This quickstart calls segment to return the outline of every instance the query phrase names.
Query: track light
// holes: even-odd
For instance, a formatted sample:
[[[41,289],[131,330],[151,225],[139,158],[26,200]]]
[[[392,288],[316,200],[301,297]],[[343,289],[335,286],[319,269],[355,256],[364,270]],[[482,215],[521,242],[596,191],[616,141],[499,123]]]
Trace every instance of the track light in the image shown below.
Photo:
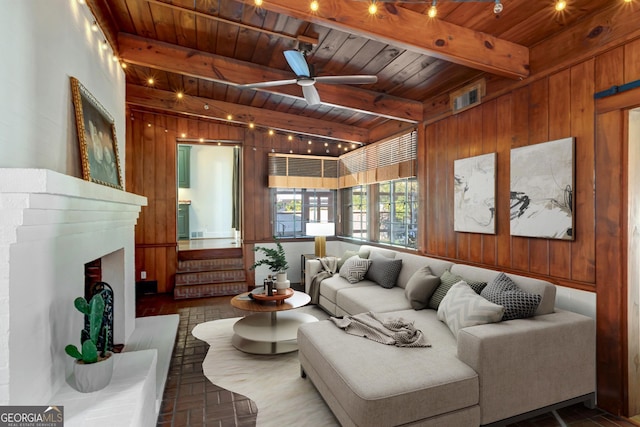
[[[436,0],[433,0],[432,4],[429,8],[427,14],[429,18],[435,18],[437,14]]]
[[[495,0],[495,4],[493,10],[494,13],[497,14],[501,13],[503,10],[503,6],[500,0]]]
[[[262,5],[263,1],[261,0],[254,0],[254,4],[259,7]]]
[[[312,12],[317,12],[319,8],[319,4],[317,0],[312,0],[310,4],[310,8]]]
[[[566,8],[567,4],[565,0],[557,0],[555,4],[555,10],[559,12],[564,10]]]

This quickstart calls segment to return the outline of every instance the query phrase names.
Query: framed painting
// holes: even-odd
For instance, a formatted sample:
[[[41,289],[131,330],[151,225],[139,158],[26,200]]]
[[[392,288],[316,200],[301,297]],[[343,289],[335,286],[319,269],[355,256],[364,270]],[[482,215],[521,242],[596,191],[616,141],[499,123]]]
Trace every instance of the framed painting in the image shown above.
[[[510,225],[511,235],[552,239],[574,240],[574,137],[556,140],[513,149],[511,151],[510,194]]]
[[[76,125],[80,149],[83,178],[96,183],[122,189],[121,173],[118,153],[114,120],[108,112],[86,88],[75,78],[71,76],[71,83],[72,95],[75,112]]]
[[[482,155],[468,158],[454,160],[454,231],[495,234],[495,223],[496,153]]]

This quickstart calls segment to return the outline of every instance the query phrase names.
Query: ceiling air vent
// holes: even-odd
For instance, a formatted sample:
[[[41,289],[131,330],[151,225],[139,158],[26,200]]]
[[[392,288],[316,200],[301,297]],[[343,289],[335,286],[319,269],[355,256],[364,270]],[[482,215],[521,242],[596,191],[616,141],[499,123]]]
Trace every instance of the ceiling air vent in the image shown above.
[[[485,94],[485,80],[483,79],[466,86],[461,89],[451,93],[450,97],[452,112],[455,114],[465,110],[481,103],[481,99]]]

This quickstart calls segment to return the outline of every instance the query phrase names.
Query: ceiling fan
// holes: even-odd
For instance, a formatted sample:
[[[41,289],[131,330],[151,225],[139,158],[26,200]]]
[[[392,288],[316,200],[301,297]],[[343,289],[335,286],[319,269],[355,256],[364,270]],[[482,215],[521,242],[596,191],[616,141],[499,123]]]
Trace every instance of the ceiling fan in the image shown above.
[[[320,97],[317,90],[314,85],[318,82],[325,84],[371,84],[377,82],[377,76],[373,75],[355,75],[333,76],[313,76],[309,65],[306,60],[306,54],[311,50],[309,45],[300,42],[298,50],[290,50],[284,51],[284,55],[287,62],[290,67],[297,76],[293,79],[272,81],[240,85],[239,88],[262,88],[279,86],[292,84],[296,84],[302,87],[303,95],[308,105],[316,105],[321,103]]]

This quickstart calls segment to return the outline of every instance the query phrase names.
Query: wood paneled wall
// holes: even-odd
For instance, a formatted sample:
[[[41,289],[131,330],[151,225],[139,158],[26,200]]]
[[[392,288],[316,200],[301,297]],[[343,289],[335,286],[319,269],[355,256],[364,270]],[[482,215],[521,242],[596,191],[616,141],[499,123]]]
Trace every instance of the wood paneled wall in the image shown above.
[[[554,278],[565,285],[593,290],[595,261],[594,220],[594,175],[593,97],[594,91],[593,60],[537,81],[479,106],[425,127],[419,158],[425,162],[425,178],[419,182],[426,182],[424,253],[486,266]],[[509,209],[510,149],[571,136],[576,137],[575,241],[565,241],[512,237],[509,231]],[[497,152],[496,235],[453,232],[453,160]]]
[[[306,154],[309,149],[316,155],[327,155],[325,146],[320,141],[308,146],[306,140],[295,139],[289,142],[288,135],[280,134],[269,136],[265,130],[251,130],[241,126],[226,125],[217,121],[193,119],[173,116],[155,112],[130,109],[127,130],[126,153],[126,191],[148,197],[148,206],[143,207],[136,228],[136,280],[140,280],[140,271],[147,271],[147,280],[158,280],[158,292],[172,292],[177,264],[177,232],[176,228],[177,208],[177,140],[184,134],[186,138],[213,140],[217,139],[242,141],[243,151],[243,195],[244,205],[242,231],[246,265],[250,266],[253,262],[252,243],[257,242],[271,241],[273,236],[270,215],[271,205],[267,186],[268,174],[268,153],[273,150],[282,153]],[[338,147],[329,145],[330,155],[338,153]],[[249,283],[253,283],[253,271],[247,271]]]
[[[475,108],[424,126],[419,139],[419,181],[423,189],[420,249],[424,254],[545,279],[561,285],[597,293],[598,356],[598,405],[620,415],[626,412],[626,370],[623,366],[626,359],[626,258],[622,248],[626,248],[627,236],[623,229],[627,206],[626,185],[626,143],[619,123],[608,124],[596,134],[595,92],[640,79],[640,39],[543,77],[538,78],[503,95],[489,100]],[[563,241],[509,236],[509,212],[510,149],[556,139],[575,136],[575,241]],[[497,152],[496,235],[489,235],[455,232],[453,225],[453,161],[457,159]]]

